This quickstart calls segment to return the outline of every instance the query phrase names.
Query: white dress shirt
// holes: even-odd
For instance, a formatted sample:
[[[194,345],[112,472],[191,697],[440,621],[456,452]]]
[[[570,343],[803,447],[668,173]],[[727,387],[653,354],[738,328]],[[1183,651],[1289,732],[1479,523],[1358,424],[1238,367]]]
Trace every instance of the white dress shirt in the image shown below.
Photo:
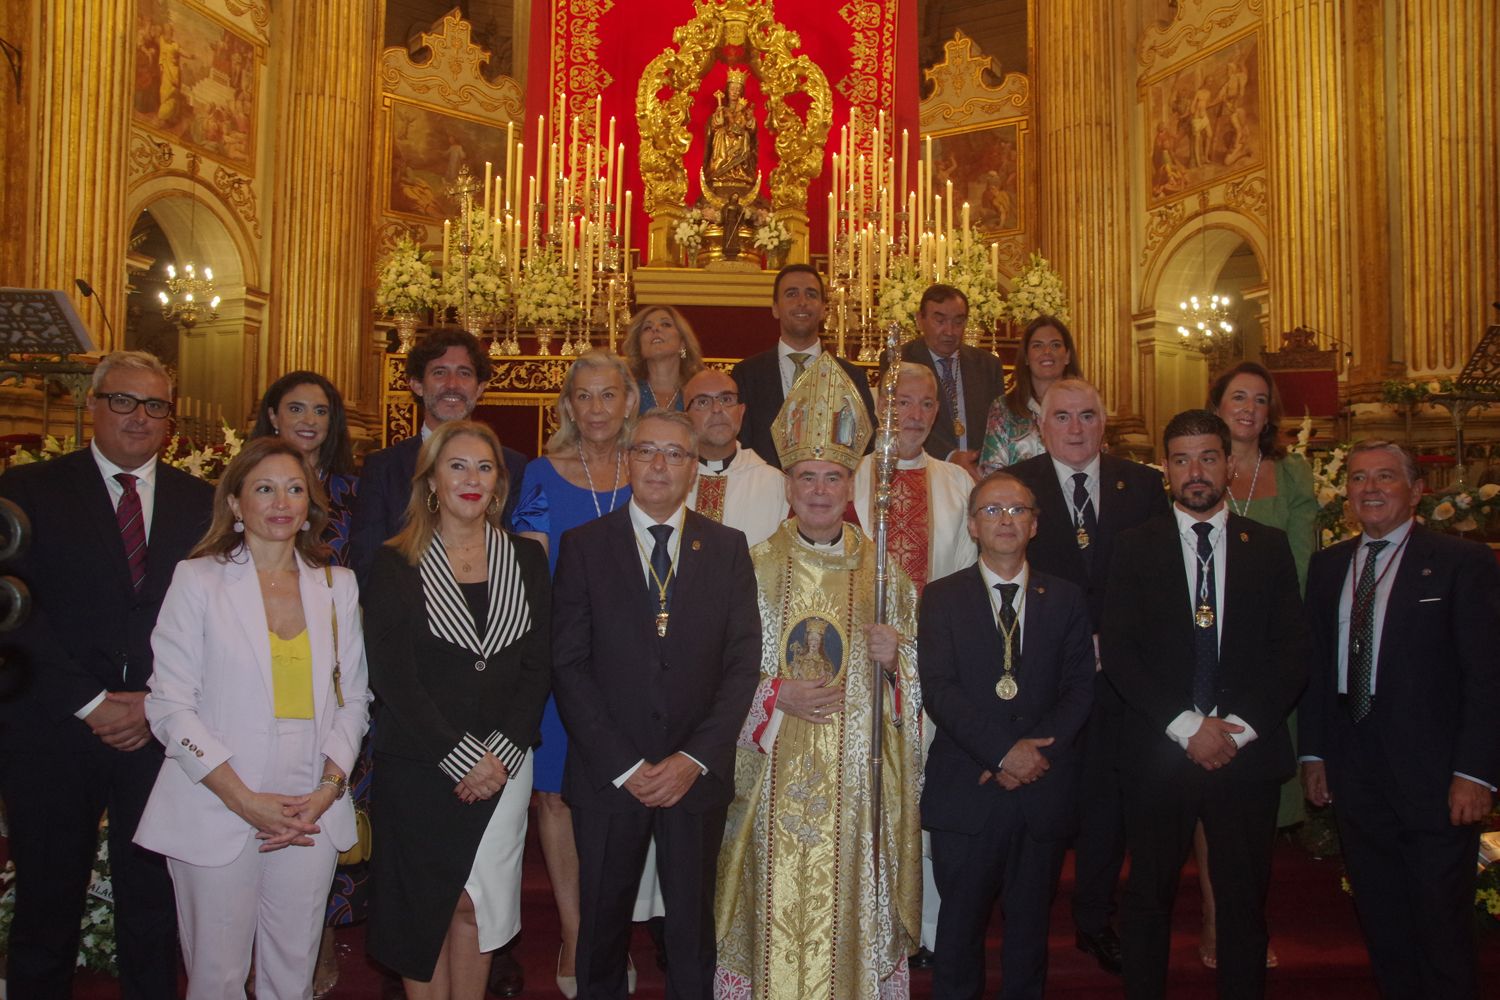
[[[102,477],[113,508],[117,511],[124,493],[124,486],[114,477],[118,474],[127,473],[136,476],[135,488],[141,503],[143,528],[149,545],[154,509],[154,495],[158,458],[155,454],[144,464],[134,469],[125,469],[118,466],[103,455],[95,442],[91,441],[90,451]],[[83,720],[105,701],[107,691],[101,691],[73,714]]]
[[[1070,521],[1075,526],[1081,522],[1081,512],[1075,508],[1073,499],[1075,486],[1073,476],[1080,472],[1086,474],[1085,488],[1092,503],[1097,520],[1101,514],[1100,484],[1100,457],[1096,454],[1082,470],[1075,469],[1052,456],[1052,462],[1068,512]],[[1192,536],[1196,545],[1196,535]]]
[[[1225,585],[1228,548],[1224,543],[1228,513],[1227,508],[1222,506],[1207,522],[1213,526],[1209,539],[1214,548],[1213,565],[1215,596],[1215,637],[1221,642],[1223,625],[1226,616]],[[1180,548],[1187,579],[1189,595],[1189,615],[1195,615],[1199,596],[1196,590],[1198,573],[1198,535],[1193,527],[1199,521],[1174,504],[1173,509],[1181,543]],[[1179,714],[1167,727],[1167,734],[1186,749],[1190,740],[1202,726],[1205,716],[1194,707]],[[1232,713],[1222,717],[1228,722],[1243,727],[1243,731],[1229,734],[1238,749],[1257,738],[1255,730],[1241,718]],[[1207,715],[1219,716],[1216,705]]]
[[[822,352],[821,338],[817,338],[808,348],[793,348],[783,340],[778,339],[777,346],[778,364],[784,398],[790,394],[797,368],[795,362],[789,357],[793,353],[803,353],[807,355],[803,369],[812,364]]]

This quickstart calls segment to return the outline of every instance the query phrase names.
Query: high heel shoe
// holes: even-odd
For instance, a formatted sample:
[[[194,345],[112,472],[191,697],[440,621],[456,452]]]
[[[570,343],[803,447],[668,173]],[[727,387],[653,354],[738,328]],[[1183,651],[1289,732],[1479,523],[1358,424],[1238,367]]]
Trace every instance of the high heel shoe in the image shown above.
[[[560,972],[563,947],[560,946],[557,965],[558,970],[555,976],[557,988],[567,1000],[576,1000],[578,989],[576,973],[571,976],[563,976]]]

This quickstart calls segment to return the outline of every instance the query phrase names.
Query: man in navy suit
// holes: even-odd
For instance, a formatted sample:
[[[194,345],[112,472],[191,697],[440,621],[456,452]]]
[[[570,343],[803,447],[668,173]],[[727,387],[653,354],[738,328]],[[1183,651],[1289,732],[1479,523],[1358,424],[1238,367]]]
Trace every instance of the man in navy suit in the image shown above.
[[[1040,432],[1046,453],[1018,463],[1008,470],[1029,486],[1044,513],[1027,558],[1035,568],[1073,582],[1085,590],[1093,633],[1097,636],[1102,618],[1106,580],[1116,538],[1124,531],[1170,510],[1161,472],[1147,466],[1100,452],[1106,429],[1106,412],[1097,390],[1085,380],[1067,377],[1052,384],[1043,396]],[[1093,956],[1106,971],[1121,972],[1121,944],[1112,923],[1117,884],[1124,860],[1124,813],[1116,755],[1117,730],[1123,706],[1102,673],[1096,675],[1094,701],[1083,739],[1083,775],[1078,789],[1083,808],[1075,849],[1075,873],[1072,902],[1077,948]]]
[[[1313,674],[1298,716],[1304,789],[1314,805],[1333,805],[1353,895],[1379,989],[1387,998],[1476,998],[1479,994],[1472,920],[1480,820],[1490,812],[1500,773],[1500,672],[1495,657],[1500,645],[1500,571],[1486,546],[1424,529],[1412,517],[1424,486],[1406,449],[1385,441],[1364,441],[1352,447],[1348,461],[1348,499],[1362,529],[1360,536],[1315,554],[1308,572],[1307,606],[1314,639]]]
[[[1067,843],[1076,826],[1081,754],[1076,740],[1088,717],[1094,688],[1095,658],[1086,603],[1080,587],[1029,567],[1026,547],[1037,531],[1038,513],[1033,493],[1014,475],[997,471],[978,483],[970,497],[968,528],[982,551],[979,563],[928,585],[921,602],[918,665],[926,707],[935,725],[921,804],[922,826],[930,832],[934,878],[943,902],[938,918],[934,998],[976,998],[984,989],[984,945],[988,920],[998,894],[1004,912],[1001,998],[1041,998],[1046,984],[1048,916]]]
[[[411,391],[423,405],[424,417],[420,433],[365,457],[350,528],[350,564],[363,582],[378,548],[403,527],[419,450],[432,429],[447,421],[470,418],[493,371],[490,361],[479,341],[465,330],[444,327],[429,334],[407,357],[407,374]],[[504,462],[510,485],[503,520],[508,525],[525,467],[525,457],[514,449],[502,446]]]
[[[1229,430],[1211,410],[1188,410],[1173,417],[1163,433],[1167,472],[1174,503],[1172,511],[1121,534],[1115,545],[1100,634],[1102,668],[1125,702],[1118,744],[1131,868],[1122,904],[1123,975],[1127,1000],[1159,1000],[1166,992],[1171,919],[1181,869],[1200,819],[1214,864],[1213,877],[1218,909],[1218,993],[1226,999],[1264,996],[1267,935],[1264,913],[1281,783],[1296,771],[1286,720],[1306,682],[1308,643],[1292,555],[1284,532],[1231,513],[1223,500],[1231,469]]]
[[[153,355],[131,351],[107,355],[94,371],[89,403],[94,433],[89,447],[49,461],[14,467],[0,478],[0,495],[22,507],[32,523],[32,545],[14,569],[33,594],[32,615],[4,652],[12,692],[0,706],[0,793],[7,807],[11,856],[17,868],[15,912],[9,940],[7,982],[12,997],[69,997],[83,911],[102,813],[107,810],[121,994],[128,999],[176,997],[178,951],[173,890],[162,858],[131,844],[138,821],[161,766],[164,752],[147,727],[143,706],[153,662],[150,635],[175,568],[208,529],[212,488],[157,459],[169,427],[174,388],[164,366]]]
[[[739,362],[730,373],[737,386],[741,403],[747,408],[739,436],[740,445],[755,450],[772,467],[781,469],[780,460],[770,429],[794,381],[824,349],[818,332],[826,311],[822,275],[809,264],[789,264],[777,273],[773,289],[772,312],[782,329],[776,346]],[[873,422],[874,402],[865,371],[842,358],[836,359],[854,383]]]
[[[630,450],[631,501],[616,511],[563,534],[553,594],[553,680],[559,711],[570,735],[563,790],[571,808],[579,861],[581,920],[577,949],[578,995],[586,1000],[624,1000],[632,908],[649,843],[654,835],[664,904],[667,997],[682,1000],[711,996],[717,954],[713,905],[717,861],[734,784],[735,745],[759,679],[762,638],[754,575],[744,535],[685,508],[697,470],[696,437],[692,422],[682,413],[652,409],[636,425]]]

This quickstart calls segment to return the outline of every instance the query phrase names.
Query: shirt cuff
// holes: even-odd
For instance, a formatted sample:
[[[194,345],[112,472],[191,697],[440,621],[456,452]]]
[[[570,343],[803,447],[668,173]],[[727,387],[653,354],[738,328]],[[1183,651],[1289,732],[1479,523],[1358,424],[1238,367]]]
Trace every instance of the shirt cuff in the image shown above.
[[[485,742],[486,748],[505,766],[508,775],[516,774],[524,761],[526,749],[515,744],[496,729]]]
[[[1229,734],[1237,749],[1241,749],[1249,743],[1255,740],[1258,735],[1254,729],[1240,717],[1232,713],[1223,717],[1225,722],[1244,727],[1242,732]]]
[[[705,776],[709,773],[707,768],[701,761],[684,751],[679,751],[682,755],[694,763],[700,769],[700,776]]]
[[[645,763],[645,758],[639,760],[626,771],[619,776],[612,782],[615,788],[621,788]]]
[[[1308,755],[1298,756],[1298,763],[1322,763],[1324,759],[1317,756]]]
[[[1493,793],[1500,791],[1495,786],[1484,780],[1464,773],[1455,771],[1454,776],[1462,778],[1480,785],[1488,789]]]
[[[439,765],[446,774],[456,782],[462,781],[489,749],[483,742],[466,732],[458,744],[443,759]]]
[[[1166,733],[1186,751],[1189,742],[1202,726],[1205,716],[1195,710],[1187,710],[1175,717],[1166,729]]]
[[[89,715],[101,704],[105,701],[108,691],[102,691],[85,705],[74,713],[76,718],[83,720]]]

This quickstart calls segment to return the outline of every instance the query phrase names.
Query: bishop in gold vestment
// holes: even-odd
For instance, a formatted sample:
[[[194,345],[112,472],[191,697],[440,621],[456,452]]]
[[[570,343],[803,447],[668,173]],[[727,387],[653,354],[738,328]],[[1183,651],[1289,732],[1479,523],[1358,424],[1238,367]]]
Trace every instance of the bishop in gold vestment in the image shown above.
[[[787,403],[802,402],[811,419],[794,440],[777,437],[795,515],[751,552],[765,637],[760,684],[739,740],[733,800],[719,861],[716,912],[718,956],[715,997],[737,1000],[883,1000],[909,996],[908,954],[916,948],[921,922],[921,844],[918,806],[922,748],[916,724],[921,708],[915,654],[917,592],[893,559],[888,566],[887,630],[875,625],[875,550],[870,540],[839,519],[852,491],[852,472],[870,432],[862,405],[854,442],[839,438],[836,420],[844,393],[858,401],[854,388],[829,354],[823,354],[799,381]],[[883,778],[879,870],[874,866],[871,781],[872,684],[876,685],[883,714]],[[812,699],[800,682],[820,682]],[[886,668],[877,682],[872,657]]]

